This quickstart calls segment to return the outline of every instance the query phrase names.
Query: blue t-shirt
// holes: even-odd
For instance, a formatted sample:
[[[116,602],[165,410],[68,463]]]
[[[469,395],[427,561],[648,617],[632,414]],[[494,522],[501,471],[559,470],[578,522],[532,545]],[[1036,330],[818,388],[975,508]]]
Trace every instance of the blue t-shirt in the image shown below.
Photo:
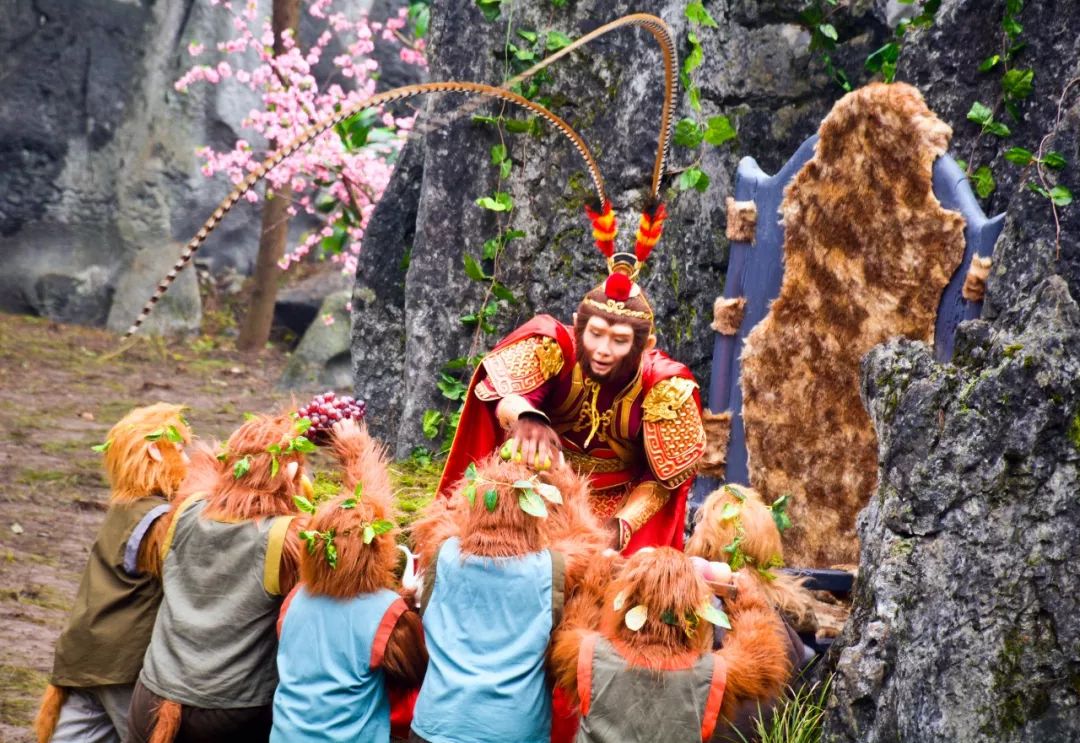
[[[553,623],[552,556],[548,550],[513,558],[462,557],[457,537],[445,542],[437,557],[435,585],[422,619],[430,663],[416,704],[412,729],[430,743],[549,743],[551,722],[551,693],[546,683],[544,663]]]
[[[273,743],[292,743],[296,741],[388,741],[390,736],[390,706],[381,669],[371,667],[372,652],[377,630],[387,611],[400,596],[387,589],[345,600],[308,594],[302,586],[293,597],[283,620],[277,658],[279,682],[273,701],[273,727],[270,739]]]

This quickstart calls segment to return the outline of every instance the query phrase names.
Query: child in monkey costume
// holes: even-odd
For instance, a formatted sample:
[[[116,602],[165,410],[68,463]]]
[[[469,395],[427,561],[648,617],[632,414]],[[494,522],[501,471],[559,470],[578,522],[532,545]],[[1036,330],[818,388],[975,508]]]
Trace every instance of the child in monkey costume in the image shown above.
[[[164,596],[131,705],[130,730],[132,741],[156,743],[228,740],[232,742],[266,740],[271,728],[273,695],[277,684],[275,626],[282,600],[296,583],[300,549],[293,498],[311,490],[303,475],[304,455],[315,447],[303,434],[309,421],[284,415],[253,417],[233,433],[217,459],[204,457],[209,466],[194,471],[184,492],[193,492],[178,505],[162,548]]]
[[[611,743],[627,741],[697,741],[726,740],[735,732],[730,724],[742,703],[769,700],[781,691],[790,671],[782,622],[756,588],[755,582],[736,573],[737,597],[725,600],[732,630],[721,651],[712,651],[713,623],[725,621],[712,604],[712,593],[686,555],[667,547],[635,554],[618,570],[619,557],[600,558],[567,608],[565,622],[555,636],[551,663],[558,682],[580,706],[582,717],[576,740],[580,743]]]
[[[802,580],[774,569],[783,566],[783,551],[781,534],[771,509],[765,505],[756,490],[738,485],[728,484],[711,493],[696,514],[694,531],[686,546],[686,554],[707,560],[729,563],[735,571],[744,566],[754,569],[748,572],[757,582],[765,597],[797,631],[813,633],[816,628],[813,596],[802,584]]]
[[[53,673],[34,726],[39,743],[70,741],[120,741],[126,737],[128,705],[150,636],[161,596],[159,548],[165,532],[170,501],[186,475],[189,460],[183,449],[191,435],[182,415],[183,406],[159,403],[132,410],[110,430],[106,443],[96,449],[104,449],[104,465],[112,490],[106,518],[94,541],[69,619],[56,647]]]
[[[388,688],[411,689],[419,687],[428,661],[419,615],[394,591],[397,556],[394,500],[384,450],[362,429],[350,421],[337,424],[340,433],[335,445],[352,451],[341,456],[356,466],[346,471],[343,494],[319,506],[306,530],[299,533],[308,546],[300,555],[301,584],[288,596],[281,610],[277,662],[279,682],[274,698],[272,742],[329,741],[388,741],[392,732]]]
[[[412,529],[424,574],[422,601],[423,621],[430,662],[415,708],[410,740],[425,743],[466,743],[484,741],[549,742],[551,723],[551,693],[544,667],[552,631],[561,616],[564,591],[610,541],[587,508],[588,482],[566,468],[540,476],[524,465],[489,457],[469,468],[448,499],[437,499]]]

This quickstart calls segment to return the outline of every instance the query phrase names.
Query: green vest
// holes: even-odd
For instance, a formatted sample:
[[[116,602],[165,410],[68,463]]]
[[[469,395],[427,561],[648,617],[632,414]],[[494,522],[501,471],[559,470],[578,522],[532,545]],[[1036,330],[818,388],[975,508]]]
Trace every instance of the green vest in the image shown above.
[[[51,683],[58,686],[78,688],[114,684],[133,684],[138,676],[146,648],[149,643],[162,592],[160,581],[154,576],[135,574],[134,558],[142,538],[154,519],[164,514],[168,507],[167,499],[154,495],[132,502],[111,505],[93,545],[67,624],[57,643]]]

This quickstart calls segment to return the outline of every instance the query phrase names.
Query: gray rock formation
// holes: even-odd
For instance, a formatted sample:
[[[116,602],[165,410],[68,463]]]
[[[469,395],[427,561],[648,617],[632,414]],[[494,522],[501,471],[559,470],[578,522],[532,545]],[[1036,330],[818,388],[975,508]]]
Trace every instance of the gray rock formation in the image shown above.
[[[1007,144],[986,141],[964,117],[973,100],[995,101],[998,75],[979,77],[974,68],[999,44],[1003,2],[987,4],[945,0],[937,26],[906,50],[900,74],[921,86],[931,106],[956,128],[953,152],[994,162],[999,185],[991,204],[1010,215],[996,247],[983,319],[961,326],[954,363],[938,366],[921,344],[890,343],[864,359],[863,395],[879,436],[880,489],[861,516],[859,533],[863,548],[853,614],[834,649],[835,676],[825,738],[834,741],[1060,741],[1080,739],[1080,606],[1078,578],[1080,511],[1080,287],[1080,214],[1075,205],[1061,209],[1061,256],[1056,256],[1054,216],[1048,201],[1023,187],[1034,174],[1002,164],[1001,151],[1014,144],[1035,150],[1045,132],[1055,133],[1051,146],[1070,162],[1060,181],[1080,192],[1080,103],[1070,95],[1056,129],[1057,102],[1065,82],[1076,77],[1077,11],[1029,4],[1021,17],[1028,46],[1015,64],[1035,68],[1035,91]]]
[[[496,316],[497,332],[478,339],[458,319],[481,304],[482,286],[464,275],[463,252],[479,256],[482,244],[501,229],[494,214],[476,207],[473,201],[494,191],[498,181],[488,150],[500,141],[496,130],[464,120],[424,136],[400,167],[369,228],[354,294],[354,364],[356,392],[385,423],[376,433],[395,442],[399,457],[425,441],[420,428],[424,409],[454,410],[435,387],[442,367],[450,359],[484,351],[496,338],[538,311],[568,320],[582,294],[604,277],[582,208],[589,184],[580,161],[564,140],[548,129],[538,136],[510,135],[506,140],[516,167],[502,188],[512,194],[516,208],[502,225],[528,233],[510,244],[499,264],[498,275],[523,301]],[[820,61],[808,51],[809,34],[797,24],[803,2],[750,2],[708,5],[720,28],[699,30],[705,62],[695,75],[701,87],[703,117],[726,113],[740,132],[738,142],[717,148],[705,145],[701,164],[713,181],[708,191],[668,192],[669,219],[642,281],[657,309],[660,346],[691,367],[706,386],[712,346],[711,305],[722,286],[727,251],[724,204],[739,157],[750,152],[767,168],[776,168],[815,127],[841,91],[822,73]],[[647,32],[629,29],[611,34],[592,47],[557,63],[542,94],[552,96],[552,109],[579,130],[597,155],[622,225],[620,239],[631,244],[654,153],[662,81],[659,51]],[[507,17],[487,23],[472,0],[440,0],[433,4],[430,53],[431,80],[459,78],[496,83],[505,78],[502,51],[507,32]],[[528,47],[516,30],[559,31],[574,37],[630,11],[652,12],[665,18],[675,30],[682,56],[689,50],[683,2],[601,0],[559,8],[514,4],[511,41]],[[838,13],[852,27],[885,28],[864,6]],[[424,117],[438,117],[461,104],[457,97],[426,102]],[[673,176],[691,164],[698,153],[674,147],[670,167]],[[844,54],[865,56],[873,34],[862,33],[861,41]],[[680,94],[678,118],[691,114],[689,102]],[[498,114],[498,105],[485,103],[480,113]]]
[[[281,385],[287,388],[301,390],[312,390],[316,388],[339,389],[347,388],[351,385],[350,326],[350,314],[347,308],[350,297],[350,291],[338,291],[326,297],[319,310],[317,318],[309,327],[291,357],[282,375]]]

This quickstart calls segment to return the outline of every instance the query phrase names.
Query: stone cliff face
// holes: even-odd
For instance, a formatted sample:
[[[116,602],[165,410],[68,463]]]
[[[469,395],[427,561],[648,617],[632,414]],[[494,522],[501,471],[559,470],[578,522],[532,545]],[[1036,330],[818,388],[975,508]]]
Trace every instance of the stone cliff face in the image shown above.
[[[435,386],[441,367],[452,358],[479,351],[532,314],[545,311],[567,322],[582,294],[603,278],[602,262],[581,209],[589,182],[579,159],[565,141],[549,130],[540,136],[510,135],[507,141],[515,166],[505,187],[515,200],[508,227],[525,231],[528,236],[510,243],[499,265],[499,278],[521,297],[523,303],[496,317],[497,332],[473,349],[473,334],[458,318],[480,304],[482,287],[464,276],[463,253],[479,256],[482,243],[497,233],[496,218],[473,203],[494,190],[498,177],[488,152],[499,140],[494,128],[472,124],[466,117],[413,142],[372,222],[358,272],[353,304],[353,359],[357,395],[369,401],[369,419],[377,434],[395,443],[399,457],[427,441],[420,431],[424,409],[452,410]],[[765,168],[777,169],[818,123],[840,92],[808,50],[810,36],[798,23],[801,2],[710,3],[718,28],[699,31],[705,62],[694,74],[700,85],[703,115],[727,114],[738,131],[738,142],[704,148],[701,165],[713,181],[708,191],[669,192],[666,231],[641,281],[657,309],[660,348],[690,365],[705,386],[712,348],[711,305],[722,288],[727,252],[724,205],[739,158],[752,153]],[[550,67],[553,80],[544,87],[554,110],[582,134],[597,155],[621,224],[620,239],[631,245],[655,150],[662,79],[659,50],[647,32],[625,28]],[[433,3],[430,54],[432,80],[455,78],[494,83],[505,80],[503,54],[510,2],[497,22],[486,22],[472,0],[446,0]],[[673,27],[683,56],[688,50],[685,2],[626,3],[603,0],[554,9],[542,4],[513,4],[510,39],[525,46],[516,30],[559,31],[573,38],[630,11],[659,14]],[[846,23],[871,29],[849,54],[857,54],[883,26],[866,8],[840,12]],[[461,100],[446,97],[425,103],[425,117],[439,116],[458,106]],[[674,146],[669,169],[674,174],[692,164],[696,153]],[[692,113],[681,93],[677,119]],[[484,104],[481,113],[498,113],[498,105]]]
[[[1002,151],[1013,145],[1035,150],[1046,132],[1054,134],[1048,148],[1062,152],[1069,164],[1060,181],[1076,192],[1080,186],[1080,107],[1076,87],[1066,99],[1059,124],[1055,124],[1062,88],[1079,74],[1076,5],[1032,3],[1021,14],[1026,46],[1015,66],[1035,68],[1034,90],[1021,123],[1005,118],[1014,134],[1004,145],[964,119],[974,99],[991,105],[998,95],[998,74],[978,75],[977,65],[998,50],[1004,4],[945,0],[936,27],[905,50],[899,76],[921,87],[931,107],[955,128],[952,152],[975,163],[993,162],[998,185],[990,208],[1009,212],[995,251],[983,319],[961,326],[953,364],[936,365],[925,345],[895,342],[875,349],[864,359],[862,392],[879,436],[880,487],[859,520],[862,554],[855,608],[831,659],[836,671],[825,739],[859,741],[997,741],[1074,740],[1080,737],[1080,615],[1077,587],[1080,514],[1080,293],[1080,213],[1075,205],[1061,209],[1061,255],[1056,256],[1054,215],[1047,200],[1024,187],[1035,175],[1003,162]]]

